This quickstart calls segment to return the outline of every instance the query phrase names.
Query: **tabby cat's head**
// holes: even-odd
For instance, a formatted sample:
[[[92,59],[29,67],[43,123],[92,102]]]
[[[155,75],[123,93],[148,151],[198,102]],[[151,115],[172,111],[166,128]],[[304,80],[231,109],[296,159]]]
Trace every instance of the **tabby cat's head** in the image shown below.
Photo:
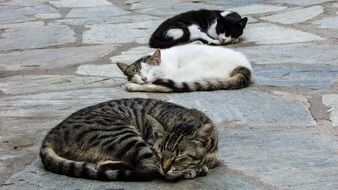
[[[150,123],[153,130],[153,134],[156,140],[153,148],[159,164],[159,171],[165,178],[170,179],[175,179],[185,177],[185,175],[190,173],[192,169],[199,168],[206,164],[205,162],[208,151],[208,148],[211,142],[212,137],[215,133],[215,127],[211,124],[205,124],[199,123],[200,126],[189,126],[186,124],[181,124],[172,128],[170,132],[165,124],[160,123],[157,119],[147,114],[147,119]]]
[[[128,81],[131,82],[139,84],[150,83],[155,80],[154,79],[154,78],[158,73],[157,67],[160,65],[161,59],[161,54],[160,50],[156,50],[153,55],[149,55],[141,58],[129,65],[122,63],[117,63],[118,66],[125,76],[127,76]]]

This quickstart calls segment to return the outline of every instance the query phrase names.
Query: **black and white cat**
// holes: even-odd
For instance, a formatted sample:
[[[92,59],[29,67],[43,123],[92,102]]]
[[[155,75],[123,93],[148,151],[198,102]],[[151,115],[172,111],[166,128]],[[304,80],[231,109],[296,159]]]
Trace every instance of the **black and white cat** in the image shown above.
[[[239,38],[242,34],[247,22],[247,17],[242,18],[238,13],[229,11],[211,10],[203,10],[190,11],[173,17],[168,19],[161,24],[155,31],[152,35],[149,42],[150,47],[155,48],[168,48],[180,44],[198,40],[204,43],[216,45],[234,43],[238,42]]]

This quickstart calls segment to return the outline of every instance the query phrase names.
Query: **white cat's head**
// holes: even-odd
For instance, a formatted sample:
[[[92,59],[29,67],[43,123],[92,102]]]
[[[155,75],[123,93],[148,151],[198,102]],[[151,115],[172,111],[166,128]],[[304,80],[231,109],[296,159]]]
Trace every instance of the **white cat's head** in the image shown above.
[[[129,82],[140,84],[150,83],[154,81],[159,74],[159,72],[158,68],[161,62],[161,53],[159,49],[158,49],[151,55],[146,56],[139,59],[130,65],[122,63],[117,63],[118,66],[127,78]]]

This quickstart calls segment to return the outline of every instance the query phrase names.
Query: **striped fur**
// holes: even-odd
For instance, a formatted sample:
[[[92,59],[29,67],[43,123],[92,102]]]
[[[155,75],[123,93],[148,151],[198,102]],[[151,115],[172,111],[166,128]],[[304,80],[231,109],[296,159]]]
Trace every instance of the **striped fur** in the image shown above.
[[[250,84],[251,75],[251,71],[245,67],[238,67],[230,74],[230,78],[227,80],[216,80],[218,79],[196,82],[176,82],[170,79],[158,79],[150,84],[141,85],[132,83],[128,83],[127,88],[128,92],[129,91],[164,92],[183,92],[202,91],[225,90],[231,90],[238,89],[246,87]]]
[[[176,82],[172,80],[168,79],[158,79],[153,82],[153,84],[162,86],[170,88],[174,92],[183,92],[202,91],[223,90],[231,90],[238,89],[246,87],[250,84],[251,72],[250,70],[244,67],[238,67],[230,74],[230,78],[227,80],[212,80],[197,82]],[[161,86],[157,89],[161,90]]]
[[[157,100],[136,98],[115,100],[98,104],[78,111],[67,118],[49,132],[43,141],[40,151],[41,160],[46,169],[55,173],[75,177],[112,181],[116,180],[127,181],[147,181],[161,175],[168,179],[185,178],[192,178],[199,175],[204,175],[211,168],[215,167],[217,160],[217,131],[208,117],[200,111],[183,107],[178,105]],[[177,162],[172,160],[178,158]]]

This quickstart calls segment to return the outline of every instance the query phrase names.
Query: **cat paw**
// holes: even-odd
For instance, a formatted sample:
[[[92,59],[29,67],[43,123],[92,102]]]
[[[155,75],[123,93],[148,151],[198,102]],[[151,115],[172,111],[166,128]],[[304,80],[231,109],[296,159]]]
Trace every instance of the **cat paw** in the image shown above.
[[[208,172],[208,167],[206,166],[202,166],[204,167],[198,168],[197,167],[196,172],[198,176],[206,176]]]
[[[193,169],[189,169],[191,170],[188,170],[183,173],[183,177],[186,179],[191,179],[195,178],[197,174],[195,170]]]
[[[204,44],[202,41],[198,40],[194,41],[193,40],[192,44],[197,44],[201,45]]]
[[[139,84],[131,83],[127,83],[126,86],[126,90],[130,92],[134,92],[137,91]]]
[[[211,40],[213,41],[209,41],[208,44],[211,45],[218,45],[222,44],[220,40]]]

